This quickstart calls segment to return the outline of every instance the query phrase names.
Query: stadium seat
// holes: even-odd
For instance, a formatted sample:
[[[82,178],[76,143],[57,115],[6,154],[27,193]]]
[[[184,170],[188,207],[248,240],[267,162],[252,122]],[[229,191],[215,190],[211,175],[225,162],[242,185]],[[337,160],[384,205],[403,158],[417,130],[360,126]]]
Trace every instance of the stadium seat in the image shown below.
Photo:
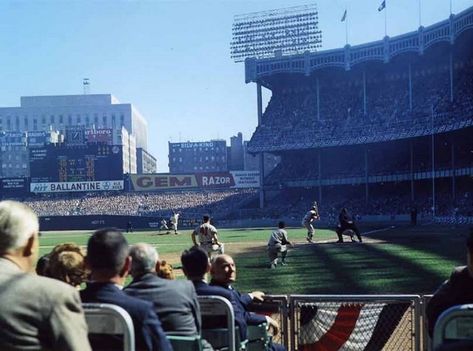
[[[473,304],[466,304],[451,307],[442,313],[438,319],[435,325],[433,337],[433,350],[453,351],[473,350]]]
[[[89,339],[93,349],[102,351],[109,350],[135,351],[135,338],[133,324],[131,317],[123,308],[112,304],[92,303],[83,303],[84,312],[89,331]]]
[[[246,349],[248,351],[264,351],[268,350],[271,341],[271,337],[268,333],[267,328],[267,323],[263,323],[256,326],[250,325],[248,327],[248,343]]]
[[[211,344],[215,350],[226,351],[235,351],[245,349],[247,340],[241,342],[237,327],[235,329],[235,324],[233,308],[230,302],[224,298],[219,296],[198,296],[201,312],[203,328],[202,331],[202,338],[206,339]],[[222,325],[226,327],[208,328],[206,326],[206,319],[222,321]]]
[[[173,349],[173,351],[202,351],[202,346],[201,337],[197,335],[195,336],[183,336],[167,335],[167,337],[170,341],[172,345]]]

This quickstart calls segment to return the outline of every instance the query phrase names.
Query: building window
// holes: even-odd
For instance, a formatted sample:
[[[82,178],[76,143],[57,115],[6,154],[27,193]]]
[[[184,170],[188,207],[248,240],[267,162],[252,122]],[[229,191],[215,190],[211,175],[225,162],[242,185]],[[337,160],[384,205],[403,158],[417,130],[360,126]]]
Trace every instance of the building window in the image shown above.
[[[63,115],[59,115],[59,123],[62,124],[63,124]]]
[[[52,115],[50,117],[50,124],[54,124],[55,122],[55,117],[56,116]]]
[[[86,115],[85,118],[85,122],[87,126],[90,124],[90,120],[88,115]]]
[[[72,125],[72,115],[68,115],[68,125]]]
[[[102,122],[104,127],[108,126],[107,125],[107,116],[104,115],[102,118]]]
[[[121,126],[124,126],[124,115],[122,115],[124,114],[120,115],[120,122]]]
[[[78,114],[76,117],[76,122],[78,125],[81,124],[81,116]]]
[[[99,122],[98,114],[94,114],[94,122],[97,126]]]
[[[20,121],[18,116],[15,116],[15,126],[16,130],[20,130]]]
[[[46,118],[47,117],[43,116],[42,115],[41,120],[42,125],[45,125],[46,123]]]

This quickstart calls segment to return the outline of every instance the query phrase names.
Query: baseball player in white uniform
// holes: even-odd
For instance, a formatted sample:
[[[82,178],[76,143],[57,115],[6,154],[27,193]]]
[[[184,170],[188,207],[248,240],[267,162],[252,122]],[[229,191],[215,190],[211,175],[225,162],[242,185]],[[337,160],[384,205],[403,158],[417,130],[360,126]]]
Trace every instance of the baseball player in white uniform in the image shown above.
[[[203,215],[203,223],[195,229],[192,233],[192,240],[195,246],[199,246],[211,257],[212,253],[223,254],[224,252],[224,248],[223,243],[218,242],[217,230],[210,222],[210,217],[207,215]]]

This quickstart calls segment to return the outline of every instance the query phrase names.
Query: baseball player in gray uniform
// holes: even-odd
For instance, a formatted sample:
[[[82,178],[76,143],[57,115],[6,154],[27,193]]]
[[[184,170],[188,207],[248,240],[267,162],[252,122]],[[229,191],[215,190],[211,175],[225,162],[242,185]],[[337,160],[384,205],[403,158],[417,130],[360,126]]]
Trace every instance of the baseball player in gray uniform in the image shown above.
[[[286,265],[285,259],[287,255],[287,245],[293,245],[288,239],[287,233],[285,229],[285,222],[281,221],[278,224],[278,229],[272,232],[268,242],[268,255],[270,262],[270,268],[276,268],[278,261],[278,254],[281,253],[281,264]]]

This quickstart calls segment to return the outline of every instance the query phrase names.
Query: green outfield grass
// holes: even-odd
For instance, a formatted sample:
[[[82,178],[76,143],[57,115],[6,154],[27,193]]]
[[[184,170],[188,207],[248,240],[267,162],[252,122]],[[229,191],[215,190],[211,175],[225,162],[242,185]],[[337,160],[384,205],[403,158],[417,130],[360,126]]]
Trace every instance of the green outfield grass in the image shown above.
[[[305,239],[305,230],[300,228],[288,228],[289,238],[297,244],[288,252],[288,266],[279,266],[275,269],[269,269],[265,250],[270,228],[219,230],[220,239],[225,243],[226,252],[233,256],[237,265],[237,286],[243,291],[259,289],[272,294],[416,294],[432,293],[449,275],[454,266],[465,264],[466,256],[464,244],[468,228],[452,228],[444,226],[418,226],[416,227],[378,228],[383,230],[365,234],[363,244],[347,242],[342,244],[336,244],[336,235],[332,230],[318,229],[316,235],[317,244],[306,244]],[[156,246],[161,256],[179,269],[179,253],[191,246],[190,231],[185,229],[178,235],[157,235],[152,232],[137,232],[126,235],[130,243],[147,242]],[[64,232],[44,232],[41,238],[41,254],[49,252],[55,244],[65,242],[73,242],[85,246],[91,232],[81,231]],[[362,228],[363,233],[377,228]]]

